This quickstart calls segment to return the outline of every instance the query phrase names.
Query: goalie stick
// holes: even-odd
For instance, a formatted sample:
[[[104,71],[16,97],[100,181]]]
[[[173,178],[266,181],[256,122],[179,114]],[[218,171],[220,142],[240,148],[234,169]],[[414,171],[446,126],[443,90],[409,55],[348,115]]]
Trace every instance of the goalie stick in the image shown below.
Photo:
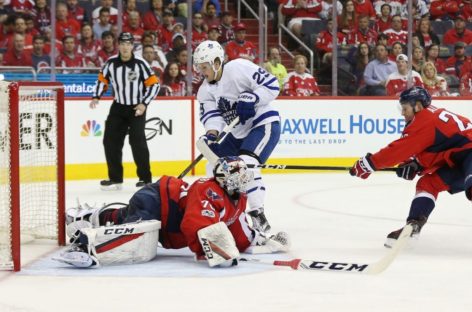
[[[346,171],[350,170],[352,167],[330,166],[314,166],[296,165],[292,165],[270,164],[261,164],[257,165],[251,164],[247,164],[247,167],[250,168],[272,169],[279,170],[327,170]],[[375,171],[395,171],[398,169],[396,168],[383,168]]]
[[[237,117],[228,125],[227,125],[219,135],[217,141],[218,142],[222,141],[226,136],[232,129],[234,127],[238,124],[239,120],[239,117]],[[177,177],[180,179],[182,178],[200,162],[200,160],[204,157],[203,154],[199,154],[195,160]]]
[[[337,262],[301,259],[283,260],[265,261],[260,259],[246,258],[240,258],[240,261],[243,261],[278,266],[286,266],[296,270],[325,271],[334,271],[338,272],[342,271],[359,273],[371,275],[379,274],[388,268],[392,262],[407,243],[412,232],[413,228],[411,225],[407,224],[403,229],[396,242],[392,248],[379,261],[372,263],[359,263]]]

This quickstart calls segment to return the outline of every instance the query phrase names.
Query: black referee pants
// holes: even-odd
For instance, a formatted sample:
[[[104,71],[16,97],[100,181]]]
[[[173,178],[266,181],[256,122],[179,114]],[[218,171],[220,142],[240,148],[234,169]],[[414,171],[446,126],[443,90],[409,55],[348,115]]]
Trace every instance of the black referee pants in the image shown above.
[[[134,160],[137,167],[137,174],[140,180],[147,183],[152,182],[152,175],[150,169],[150,160],[149,151],[145,135],[145,131],[146,111],[143,115],[136,117],[134,107],[130,105],[122,105],[114,102],[111,106],[109,114],[106,121],[103,141],[108,170],[108,175],[110,180],[116,182],[123,182],[122,150],[124,145],[124,141],[127,134],[129,134],[129,142]]]

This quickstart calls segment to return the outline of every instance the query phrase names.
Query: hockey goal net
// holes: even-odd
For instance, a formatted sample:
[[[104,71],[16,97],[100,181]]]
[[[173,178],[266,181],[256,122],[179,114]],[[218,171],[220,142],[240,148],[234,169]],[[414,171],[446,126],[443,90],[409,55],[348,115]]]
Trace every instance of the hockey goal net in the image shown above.
[[[0,81],[0,269],[19,271],[21,267],[20,258],[20,244],[36,239],[56,239],[62,246],[65,240],[64,227],[65,178],[64,173],[64,91],[62,83],[18,82],[8,82]]]

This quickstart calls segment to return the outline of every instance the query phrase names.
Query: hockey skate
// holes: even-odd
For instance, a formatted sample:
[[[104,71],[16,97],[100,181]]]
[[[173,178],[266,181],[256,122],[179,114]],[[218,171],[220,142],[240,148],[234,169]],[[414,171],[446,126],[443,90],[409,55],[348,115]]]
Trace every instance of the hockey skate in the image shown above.
[[[122,189],[122,182],[117,182],[109,180],[103,180],[101,181],[100,182],[100,187],[102,191],[117,191]]]
[[[419,237],[420,232],[425,223],[426,223],[427,219],[426,217],[421,217],[417,220],[412,219],[407,221],[407,225],[408,224],[412,225],[413,229],[413,230],[410,237],[415,238],[413,239],[418,239]],[[384,244],[385,247],[390,248],[394,245],[403,229],[404,228],[401,228],[388,234],[387,237],[386,241]]]
[[[263,208],[259,208],[248,212],[248,213],[252,220],[253,226],[254,229],[261,232],[269,232],[271,228],[271,227],[264,213]]]
[[[70,248],[63,252],[58,256],[52,258],[53,260],[80,268],[95,268],[99,266],[99,262],[96,258],[85,251],[81,245],[73,244]]]

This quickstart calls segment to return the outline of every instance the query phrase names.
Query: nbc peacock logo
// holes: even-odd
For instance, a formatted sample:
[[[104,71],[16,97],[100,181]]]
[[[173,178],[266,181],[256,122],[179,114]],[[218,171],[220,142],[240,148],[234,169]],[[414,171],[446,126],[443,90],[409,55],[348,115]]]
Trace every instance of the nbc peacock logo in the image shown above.
[[[102,135],[101,125],[94,120],[89,120],[84,124],[82,126],[82,130],[80,134],[81,136],[86,137],[90,136],[97,137]]]

